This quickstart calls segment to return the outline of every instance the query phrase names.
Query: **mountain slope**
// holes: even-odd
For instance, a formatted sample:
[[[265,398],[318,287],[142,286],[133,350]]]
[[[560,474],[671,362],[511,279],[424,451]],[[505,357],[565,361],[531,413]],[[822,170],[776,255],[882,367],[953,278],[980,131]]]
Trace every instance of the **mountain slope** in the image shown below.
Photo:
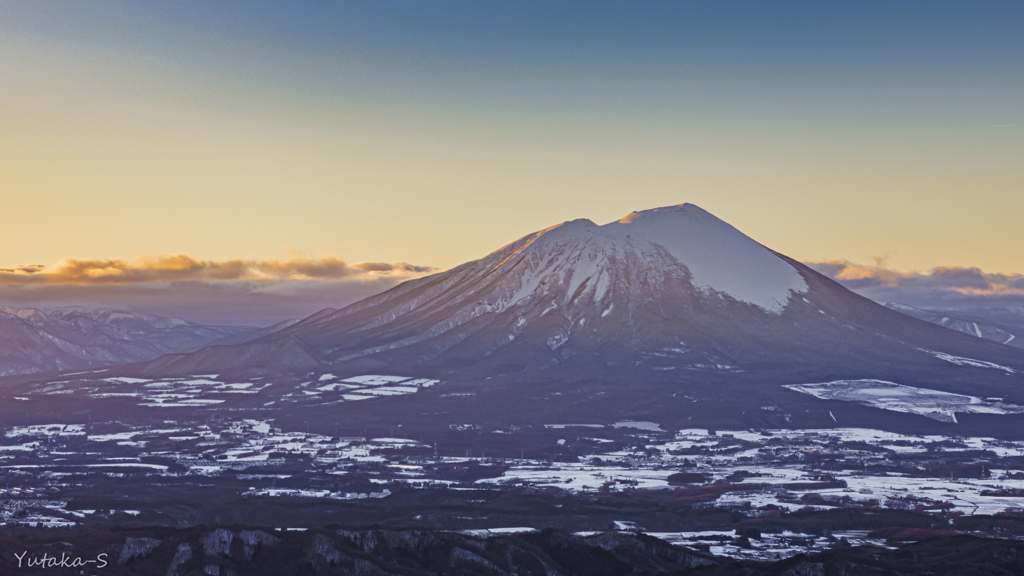
[[[887,307],[903,313],[956,331],[1017,348],[1024,348],[1024,311],[1017,308],[975,309],[925,309],[887,302]]]
[[[217,346],[243,344],[274,333],[291,326],[302,320],[300,318],[296,318],[279,322],[275,324],[262,328],[256,328],[234,333],[217,339],[206,344],[210,346]]]
[[[515,372],[564,372],[574,377],[599,376],[613,369],[668,372],[672,370],[733,371],[855,367],[872,363],[941,366],[943,361],[929,351],[1024,367],[1021,353],[946,330],[887,309],[859,296],[793,260],[769,250],[699,207],[687,204],[634,213],[602,227],[587,220],[575,220],[531,234],[483,258],[442,273],[415,280],[337,311],[325,311],[241,347],[213,347],[191,355],[166,357],[146,368],[153,373],[246,368],[238,359],[259,357],[261,366],[274,366],[275,359],[264,352],[276,347],[289,352],[281,357],[284,365],[309,365],[314,361],[333,366],[472,378]]]
[[[0,376],[77,369],[100,365],[121,364],[149,360],[165,354],[192,351],[219,339],[252,331],[253,327],[209,326],[177,319],[110,309],[91,309],[72,307],[43,310],[0,307]]]

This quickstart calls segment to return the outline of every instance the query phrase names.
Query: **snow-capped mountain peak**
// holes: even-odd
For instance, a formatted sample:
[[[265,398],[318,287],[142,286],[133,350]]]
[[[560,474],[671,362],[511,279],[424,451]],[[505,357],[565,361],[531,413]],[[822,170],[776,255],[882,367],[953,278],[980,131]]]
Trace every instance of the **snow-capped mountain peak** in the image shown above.
[[[481,261],[483,268],[491,271],[503,269],[502,276],[508,274],[521,280],[511,297],[502,303],[502,307],[517,304],[536,292],[542,282],[565,281],[564,303],[578,296],[577,289],[587,283],[596,301],[602,300],[616,278],[623,279],[625,266],[635,269],[655,270],[687,277],[696,289],[706,293],[720,293],[742,302],[755,305],[768,313],[781,314],[793,293],[805,293],[808,285],[794,267],[776,254],[709,213],[691,203],[631,213],[618,221],[599,226],[589,220],[581,219],[563,223],[527,236],[493,253]]]
[[[741,301],[753,304],[769,312],[778,313],[784,309],[792,293],[805,293],[808,285],[794,267],[774,253],[722,220],[693,204],[684,204],[631,213],[618,221],[600,227],[610,235],[640,237],[663,247],[690,271],[692,284],[699,289],[721,292]]]
[[[678,374],[691,370],[717,372],[815,365],[833,367],[849,360],[860,366],[866,356],[885,362],[941,362],[921,349],[1017,368],[1001,351],[977,350],[957,339],[960,335],[920,322],[866,300],[804,266],[766,248],[697,206],[686,204],[633,213],[603,226],[582,218],[531,233],[483,257],[437,274],[416,279],[338,310],[326,310],[244,345],[206,348],[195,353],[161,359],[146,366],[147,373],[193,373],[258,366],[297,369],[326,364],[343,369],[406,369],[440,374],[489,375],[565,369],[575,377],[605,377],[609,370],[642,370]],[[893,342],[910,342],[896,352]]]

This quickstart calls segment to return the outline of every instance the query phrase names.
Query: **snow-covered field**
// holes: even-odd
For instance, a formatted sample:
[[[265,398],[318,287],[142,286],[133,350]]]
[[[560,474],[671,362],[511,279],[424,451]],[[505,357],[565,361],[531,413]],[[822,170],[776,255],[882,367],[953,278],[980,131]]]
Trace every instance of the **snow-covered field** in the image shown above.
[[[63,436],[79,436],[85,434],[84,427],[79,425],[50,424],[52,425],[35,425],[18,427],[14,427],[7,431],[6,436],[11,437],[27,436],[36,437]]]
[[[1018,473],[1020,459],[1024,458],[1024,443],[981,437],[916,436],[869,429],[718,431],[687,429],[669,434],[656,422],[625,421],[602,427],[595,424],[546,424],[560,447],[571,443],[583,457],[570,463],[547,460],[441,456],[417,440],[400,437],[329,437],[321,434],[281,430],[273,420],[243,419],[198,425],[134,427],[112,424],[58,424],[11,427],[0,441],[0,469],[54,481],[78,474],[101,474],[120,478],[126,473],[206,477],[235,474],[240,478],[290,478],[294,472],[280,474],[283,463],[298,458],[325,474],[344,476],[357,471],[382,489],[350,494],[319,487],[252,485],[245,496],[348,499],[386,496],[384,487],[396,483],[414,487],[461,484],[430,472],[437,467],[493,466],[501,475],[480,479],[471,485],[481,488],[529,487],[550,488],[579,493],[639,490],[681,490],[702,505],[737,509],[754,516],[769,510],[829,509],[847,506],[931,510],[944,513],[997,514],[1009,508],[1024,509],[1024,476]],[[961,477],[952,472],[931,473],[918,462],[1002,462]],[[702,481],[684,485],[670,477],[681,472],[697,474]],[[579,432],[596,435],[618,434],[618,441],[579,436]],[[377,388],[395,386],[393,382],[376,379]],[[770,553],[786,553],[779,546],[772,545]],[[479,427],[463,430],[479,436]],[[46,526],[48,521],[41,517],[32,521]]]
[[[1024,479],[1008,478],[1012,470],[989,470],[987,478],[941,478],[884,472],[874,473],[866,471],[892,454],[937,453],[988,451],[999,457],[1024,457],[1024,442],[1011,442],[988,438],[950,438],[943,436],[913,436],[868,429],[847,428],[827,430],[722,431],[712,435],[701,429],[681,430],[670,439],[652,438],[633,449],[593,454],[590,460],[579,463],[516,462],[502,477],[479,480],[480,485],[524,484],[582,492],[630,489],[672,489],[668,476],[683,470],[705,475],[708,486],[720,481],[738,485],[713,501],[718,506],[756,508],[771,504],[781,509],[826,508],[874,501],[877,506],[912,509],[943,502],[942,508],[972,514],[995,514],[1010,508],[1024,508]],[[825,455],[860,463],[861,470],[839,469],[823,473],[847,484],[844,488],[798,487],[821,481],[823,471],[808,464],[806,455]],[[997,496],[981,492],[1017,493],[1021,496]]]
[[[646,532],[646,534],[677,545],[694,546],[707,543],[712,554],[744,560],[779,560],[802,554],[824,551],[834,546],[834,541],[825,537],[787,531],[775,534],[762,534],[760,538],[749,538],[749,547],[740,547],[734,543],[735,532],[730,531],[704,531],[700,532]],[[867,544],[880,547],[888,547],[883,540],[868,539],[866,531],[833,532],[833,539],[844,538],[852,546],[859,546]]]
[[[42,384],[30,392],[29,396],[62,395],[66,394],[96,398],[133,398],[139,406],[162,408],[181,407],[201,407],[224,403],[232,395],[254,395],[271,386],[271,382],[232,382],[218,379],[218,374],[208,374],[177,378],[150,379],[129,377],[109,377],[96,379],[96,374],[83,373],[82,378]]]
[[[380,397],[406,395],[439,384],[438,380],[405,376],[377,375],[363,375],[344,378],[328,373],[298,385],[293,391],[279,390],[276,395],[270,394],[273,383],[257,378],[247,381],[233,381],[216,374],[193,375],[188,377],[152,379],[129,377],[114,377],[98,378],[92,373],[83,373],[82,378],[39,384],[28,396],[67,395],[86,396],[92,398],[121,398],[134,399],[137,405],[154,408],[196,408],[216,406],[243,395],[260,395],[264,405],[273,405],[280,401],[291,402],[338,402],[364,400]]]
[[[311,401],[348,402],[366,400],[379,397],[413,394],[424,388],[438,384],[439,380],[387,375],[365,375],[343,378],[330,374],[324,374],[317,380],[300,384],[298,391],[283,395],[282,400],[289,401]]]
[[[961,366],[968,366],[994,369],[1003,371],[1009,374],[1016,373],[1011,368],[990,362],[961,357],[935,351],[927,350],[922,350],[940,359]]]
[[[253,488],[243,493],[243,496],[254,497],[262,496],[279,497],[326,498],[340,500],[355,500],[373,498],[385,498],[391,494],[390,490],[385,489],[380,492],[360,493],[349,493],[333,492],[329,490],[289,489],[276,489],[272,488],[260,489]]]
[[[917,414],[945,422],[956,422],[956,413],[1012,414],[1024,412],[1024,407],[989,400],[976,397],[903,385],[881,380],[863,379],[861,380],[842,380],[824,383],[789,385],[783,387],[794,391],[815,396],[820,399],[850,401],[886,410]]]

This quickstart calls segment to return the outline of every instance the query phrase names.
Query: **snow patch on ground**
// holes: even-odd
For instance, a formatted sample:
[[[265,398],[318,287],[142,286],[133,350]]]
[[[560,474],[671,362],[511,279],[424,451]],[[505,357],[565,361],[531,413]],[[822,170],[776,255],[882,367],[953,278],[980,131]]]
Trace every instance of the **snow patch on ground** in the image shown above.
[[[78,436],[85,435],[84,427],[80,425],[51,424],[47,425],[32,425],[28,426],[14,427],[7,431],[6,435],[9,437],[28,436]]]
[[[401,376],[375,375],[364,375],[347,378],[341,381],[347,383],[360,384],[364,386],[377,386],[401,382],[409,379],[409,377]]]
[[[385,489],[381,492],[361,493],[351,493],[333,492],[329,490],[301,489],[281,489],[271,488],[257,489],[253,488],[243,493],[243,496],[254,497],[258,496],[281,497],[292,497],[325,498],[340,500],[375,499],[385,498],[391,494],[390,490]]]
[[[967,366],[996,369],[1004,371],[1011,374],[1016,373],[1013,369],[997,364],[985,361],[956,356],[940,352],[928,350],[921,350],[939,359],[961,366]]]
[[[614,423],[613,427],[618,428],[630,428],[653,432],[665,432],[657,423],[644,421],[622,421]]]
[[[986,400],[976,397],[903,385],[879,380],[866,379],[862,380],[844,380],[822,383],[783,386],[794,391],[815,396],[819,399],[849,401],[887,410],[921,415],[944,422],[956,422],[955,413],[1011,414],[1024,412],[1024,407]]]

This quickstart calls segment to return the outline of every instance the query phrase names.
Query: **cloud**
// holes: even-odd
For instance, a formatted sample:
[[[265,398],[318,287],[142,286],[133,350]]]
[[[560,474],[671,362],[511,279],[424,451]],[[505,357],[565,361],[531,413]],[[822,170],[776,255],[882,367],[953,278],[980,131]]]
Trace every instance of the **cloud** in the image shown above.
[[[102,306],[132,309],[208,323],[264,325],[290,318],[303,317],[328,307],[337,308],[390,288],[404,281],[436,272],[435,268],[404,263],[363,262],[351,264],[335,256],[310,257],[296,256],[284,259],[209,261],[176,254],[157,256],[139,256],[130,260],[65,258],[49,265],[28,265],[0,268],[0,305],[19,307],[41,307],[71,305]]]
[[[937,267],[927,272],[906,272],[893,270],[887,267],[883,259],[877,259],[873,265],[856,264],[845,260],[828,260],[805,263],[810,267],[867,297],[880,301],[893,302],[924,307],[933,306],[994,306],[1024,303],[1024,274],[989,273],[975,267]]]
[[[373,262],[349,263],[336,256],[309,257],[298,255],[283,259],[209,261],[178,254],[157,256],[139,256],[130,260],[65,258],[49,265],[26,265],[0,268],[0,305],[19,307],[78,305],[125,308],[208,323],[266,325],[290,318],[303,317],[328,307],[338,308],[390,288],[402,282],[436,272],[435,268],[410,264]],[[899,271],[888,268],[883,258],[869,265],[842,260],[824,260],[805,264],[860,294],[880,302],[894,302],[923,308],[1024,306],[1024,274],[987,273],[975,267],[938,267],[924,273]]]
[[[356,279],[378,279],[382,277],[410,278],[436,271],[431,267],[415,266],[404,262],[394,263],[369,262],[349,264],[335,255],[315,258],[298,256],[287,259],[204,261],[180,254],[155,256],[139,256],[131,260],[114,259],[110,260],[65,258],[47,266],[34,265],[0,268],[0,285],[74,284],[79,285],[185,281],[267,280]]]

